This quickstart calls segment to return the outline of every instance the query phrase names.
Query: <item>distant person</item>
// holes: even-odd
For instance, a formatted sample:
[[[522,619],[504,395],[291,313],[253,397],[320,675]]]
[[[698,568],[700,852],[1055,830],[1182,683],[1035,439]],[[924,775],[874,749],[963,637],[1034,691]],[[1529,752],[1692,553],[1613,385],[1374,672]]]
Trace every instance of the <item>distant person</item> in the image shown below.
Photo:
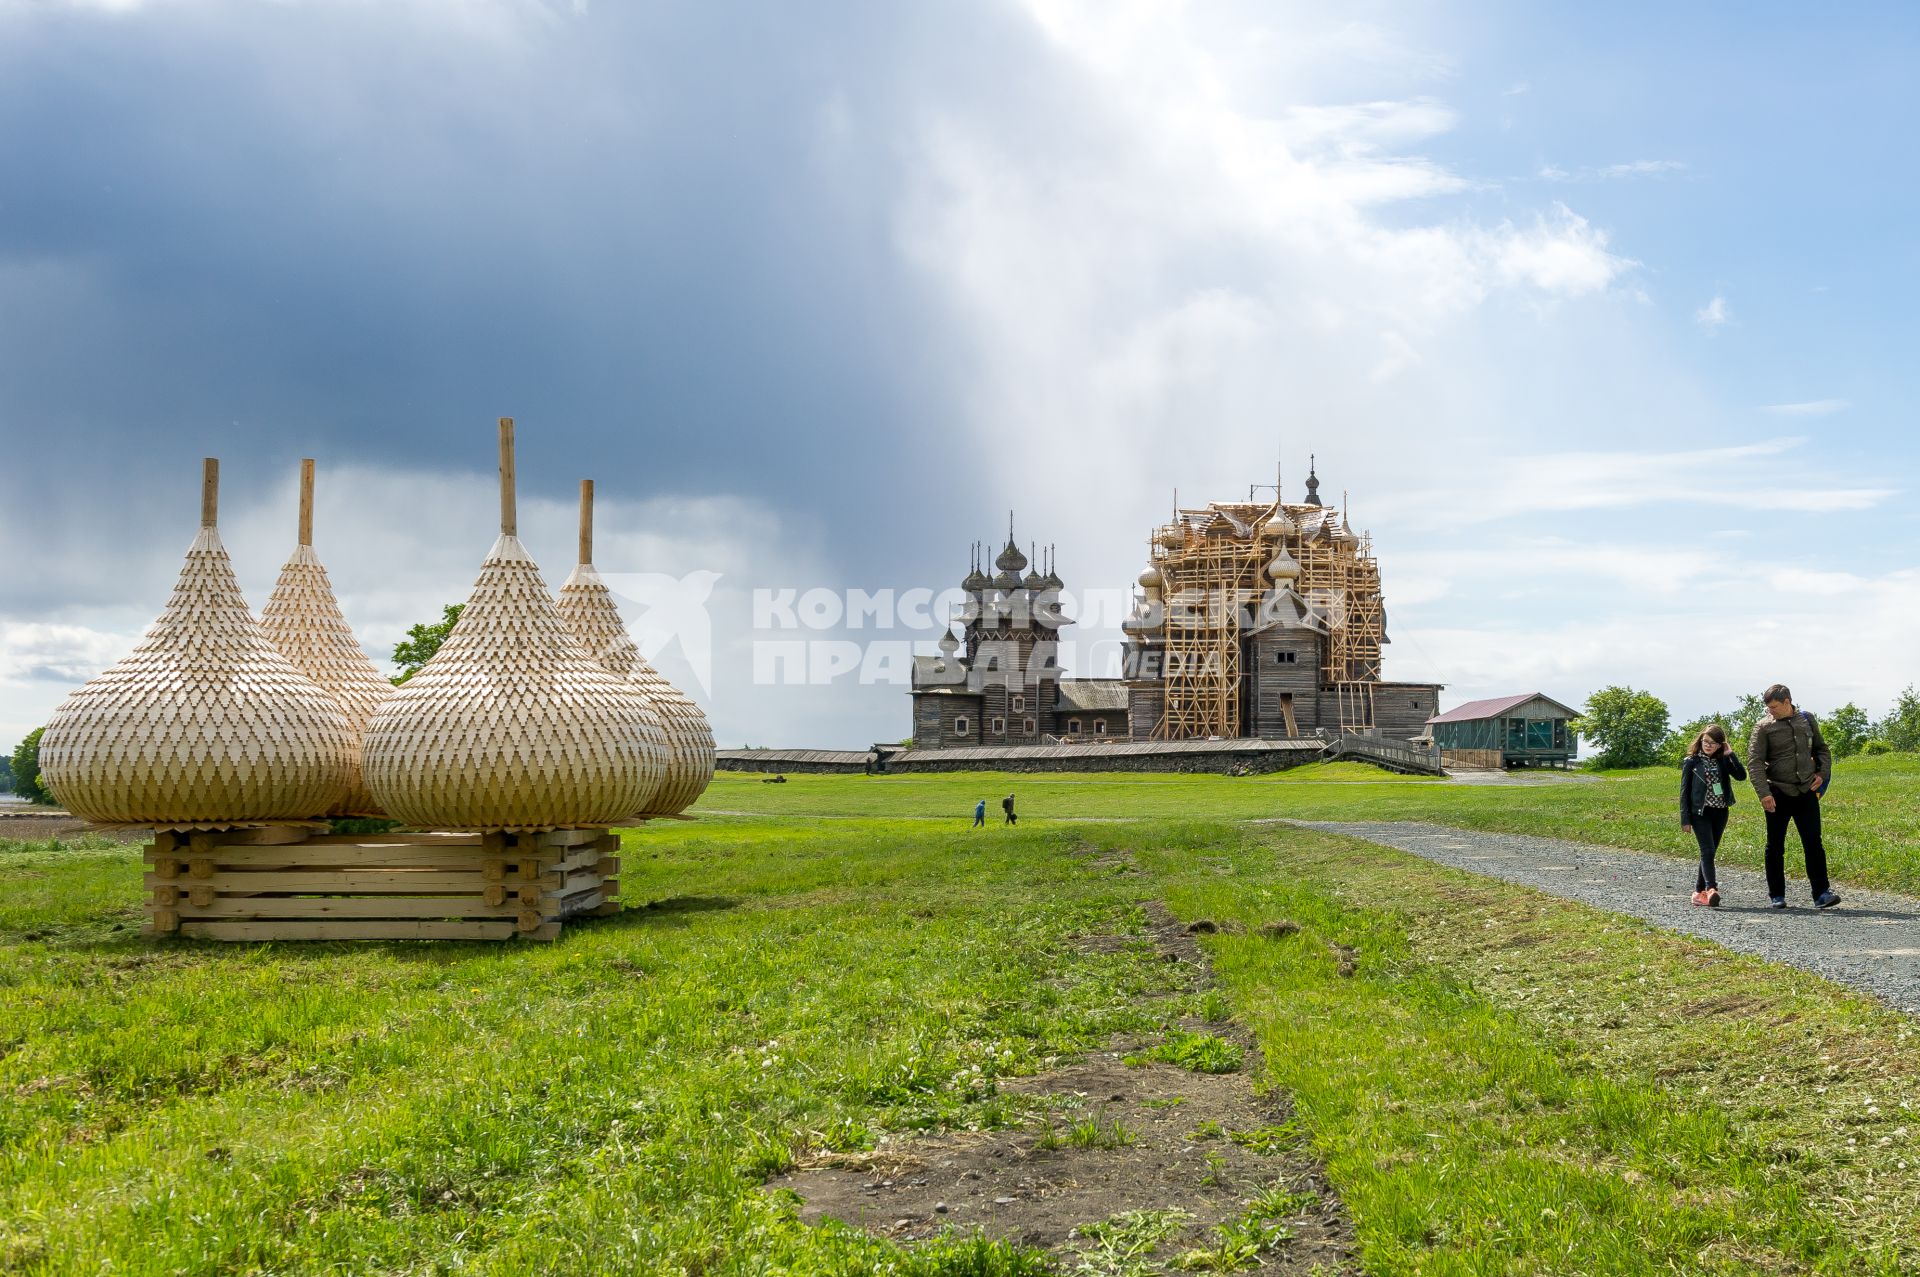
[[[1014,795],[1010,792],[1002,801],[1001,805],[1005,814],[1005,825],[1017,825],[1017,817],[1014,802]]]
[[[986,801],[983,797],[978,802],[975,809],[973,827],[976,828],[984,826],[986,810]]]
[[[1750,778],[1765,811],[1767,835],[1765,862],[1771,907],[1786,908],[1784,866],[1785,840],[1789,821],[1799,830],[1814,907],[1824,910],[1840,903],[1840,897],[1830,888],[1821,825],[1820,800],[1831,774],[1831,755],[1813,715],[1795,707],[1789,688],[1776,683],[1762,694],[1767,712],[1753,729],[1748,756]]]
[[[1714,861],[1735,800],[1732,781],[1747,779],[1747,772],[1737,755],[1729,748],[1723,727],[1717,723],[1707,725],[1691,742],[1682,765],[1681,788],[1681,817],[1683,829],[1696,837],[1700,857],[1692,903],[1697,906],[1716,907],[1721,903]]]

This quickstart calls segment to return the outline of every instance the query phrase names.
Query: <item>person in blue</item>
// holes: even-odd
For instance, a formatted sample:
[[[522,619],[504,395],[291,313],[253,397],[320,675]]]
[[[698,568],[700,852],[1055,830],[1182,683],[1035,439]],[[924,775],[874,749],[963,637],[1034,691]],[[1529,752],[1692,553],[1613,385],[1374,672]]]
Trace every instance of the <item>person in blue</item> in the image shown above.
[[[977,804],[975,809],[973,827],[981,827],[985,824],[986,801],[983,797]]]

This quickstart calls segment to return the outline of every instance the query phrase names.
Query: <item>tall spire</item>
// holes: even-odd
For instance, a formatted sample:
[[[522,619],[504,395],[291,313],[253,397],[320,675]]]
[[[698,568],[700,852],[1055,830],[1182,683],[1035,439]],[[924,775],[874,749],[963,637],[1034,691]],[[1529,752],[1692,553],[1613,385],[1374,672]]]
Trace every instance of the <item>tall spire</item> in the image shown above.
[[[1317,458],[1310,454],[1310,473],[1306,482],[1307,494],[1305,500],[1308,505],[1320,507],[1323,503],[1318,493],[1319,483],[1317,476]]]

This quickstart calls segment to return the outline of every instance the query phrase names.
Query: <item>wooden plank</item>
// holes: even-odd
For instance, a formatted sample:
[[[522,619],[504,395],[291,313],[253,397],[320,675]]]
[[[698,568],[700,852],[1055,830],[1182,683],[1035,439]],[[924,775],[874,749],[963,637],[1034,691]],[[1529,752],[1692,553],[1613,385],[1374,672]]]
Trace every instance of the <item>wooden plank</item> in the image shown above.
[[[554,870],[565,873],[591,867],[601,859],[601,853],[596,846],[584,846],[573,849],[568,855],[553,866]]]
[[[470,848],[477,852],[482,849],[488,836],[475,833],[406,833],[394,832],[377,834],[316,834],[307,839],[308,845],[331,846],[436,846],[455,848]]]
[[[203,907],[182,902],[175,907],[182,917],[205,918],[281,919],[374,918],[378,919],[487,917],[516,916],[523,908],[516,900],[492,907],[477,895],[438,897],[382,896],[286,896],[218,897]]]
[[[338,846],[316,847],[309,843],[291,847],[241,847],[220,849],[212,858],[223,869],[279,869],[299,867],[317,869],[332,866],[370,868],[440,868],[484,872],[484,861],[475,849],[458,847],[402,846]]]
[[[570,896],[582,891],[600,889],[605,880],[602,876],[590,871],[567,875],[557,887],[556,894]]]
[[[517,935],[513,921],[343,921],[191,921],[180,924],[180,934],[195,938],[228,941],[421,940],[505,940]]]
[[[292,826],[268,826],[264,827],[220,831],[211,835],[213,847],[287,845],[306,841],[313,836],[311,829]]]
[[[595,842],[607,834],[604,828],[554,830],[532,835],[522,835],[536,841],[537,845],[553,847],[573,847]]]
[[[189,879],[187,884],[208,886],[222,893],[276,893],[333,894],[396,893],[407,894],[458,893],[478,896],[490,885],[480,871],[447,869],[355,869],[331,870],[325,868],[252,871],[217,870],[209,879]],[[144,875],[143,884],[149,890],[178,885],[183,881],[155,873]],[[537,885],[557,889],[565,885],[561,875],[546,875]]]

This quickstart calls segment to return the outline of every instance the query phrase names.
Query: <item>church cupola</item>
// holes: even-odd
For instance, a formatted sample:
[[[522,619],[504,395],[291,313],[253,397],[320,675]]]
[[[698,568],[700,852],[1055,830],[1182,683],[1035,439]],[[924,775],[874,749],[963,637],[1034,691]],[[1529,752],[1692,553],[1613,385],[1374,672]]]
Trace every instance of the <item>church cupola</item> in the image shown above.
[[[979,559],[979,546],[977,542],[973,548],[969,574],[962,581],[962,589],[970,594],[976,594],[990,587],[992,581],[980,570]]]

